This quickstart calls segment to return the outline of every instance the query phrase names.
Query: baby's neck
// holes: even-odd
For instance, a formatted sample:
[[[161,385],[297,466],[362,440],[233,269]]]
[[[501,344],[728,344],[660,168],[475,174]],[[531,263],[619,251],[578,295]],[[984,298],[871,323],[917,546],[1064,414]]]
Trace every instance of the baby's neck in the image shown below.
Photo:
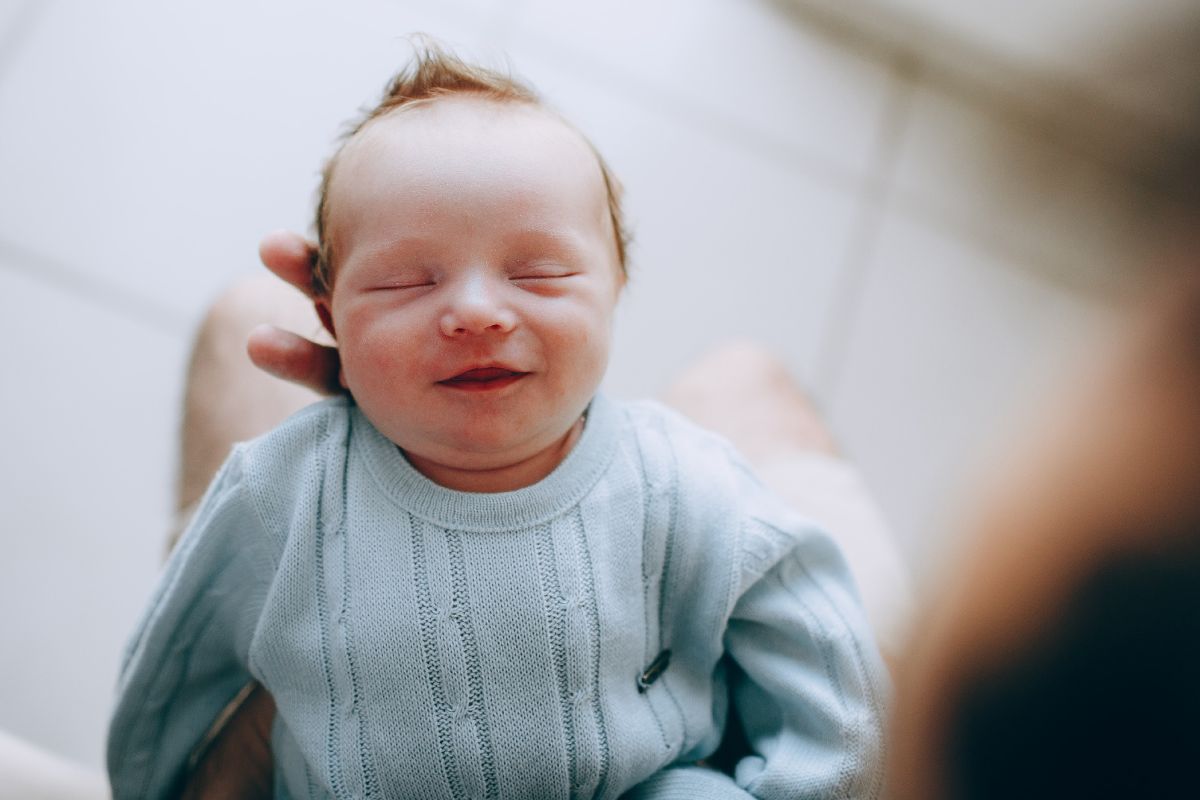
[[[584,424],[582,416],[561,439],[527,459],[501,467],[482,469],[466,469],[445,465],[405,451],[405,456],[416,470],[435,483],[447,488],[463,492],[492,493],[512,491],[532,485],[549,475],[567,456],[580,438]]]

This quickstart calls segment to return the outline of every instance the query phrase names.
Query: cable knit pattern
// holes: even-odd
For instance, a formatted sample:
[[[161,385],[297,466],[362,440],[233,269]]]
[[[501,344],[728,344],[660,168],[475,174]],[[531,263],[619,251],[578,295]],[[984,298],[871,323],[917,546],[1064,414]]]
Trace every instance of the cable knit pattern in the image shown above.
[[[237,448],[217,477],[169,564],[125,659],[109,741],[108,762],[115,798],[167,798],[178,788],[187,758],[226,703],[251,679],[265,684],[279,708],[272,736],[277,796],[287,798],[794,798],[875,798],[878,794],[885,675],[842,560],[827,537],[768,494],[725,443],[655,404],[618,406],[598,396],[590,406],[582,437],[562,464],[541,482],[517,491],[485,495],[451,491],[426,479],[343,397],[308,408],[268,435]],[[694,764],[719,745],[729,710],[738,715],[752,746],[730,777]],[[670,650],[668,666],[658,676],[645,670]]]

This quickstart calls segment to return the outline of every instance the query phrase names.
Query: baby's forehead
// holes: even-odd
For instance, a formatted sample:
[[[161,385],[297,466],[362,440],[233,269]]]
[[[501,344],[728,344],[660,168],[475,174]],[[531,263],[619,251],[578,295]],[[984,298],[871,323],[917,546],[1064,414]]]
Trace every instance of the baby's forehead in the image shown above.
[[[502,195],[542,192],[550,193],[567,207],[585,205],[606,216],[608,187],[598,156],[584,137],[572,126],[551,111],[531,103],[466,95],[452,95],[406,105],[373,119],[349,139],[337,157],[330,188],[331,210],[348,201],[386,196],[399,191],[437,193],[456,189],[472,195],[487,193]]]
[[[387,228],[389,237],[408,232],[442,241],[456,229],[491,230],[502,236],[515,236],[514,231],[540,229],[607,243],[613,237],[607,180],[597,154],[582,135],[557,115],[534,104],[466,96],[450,96],[405,106],[374,119],[357,132],[338,155],[326,197],[327,222],[339,253],[370,232]]]
[[[487,145],[490,139],[519,140],[530,154],[546,159],[574,158],[589,162],[596,162],[595,152],[577,129],[556,113],[535,103],[505,98],[493,98],[477,93],[460,93],[419,100],[394,109],[369,122],[347,141],[339,158],[345,158],[350,152],[366,150],[362,155],[369,157],[372,146],[385,145],[390,148],[410,146],[419,147],[432,144],[479,148]],[[550,142],[559,146],[546,147]]]

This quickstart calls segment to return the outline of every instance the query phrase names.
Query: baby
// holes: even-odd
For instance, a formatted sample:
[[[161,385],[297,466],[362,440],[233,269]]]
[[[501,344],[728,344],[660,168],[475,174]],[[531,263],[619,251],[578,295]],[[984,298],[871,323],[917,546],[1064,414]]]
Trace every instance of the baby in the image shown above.
[[[278,706],[272,737],[277,797],[475,798],[660,797],[868,798],[879,794],[885,675],[841,557],[830,540],[771,496],[723,441],[654,404],[620,405],[596,393],[608,359],[613,312],[626,277],[618,185],[587,140],[513,80],[426,47],[350,135],[326,167],[317,210],[316,311],[339,345],[346,396],[317,403],[255,441],[237,447],[215,479],[170,563],[126,658],[107,750],[115,798],[159,798],[176,792],[190,755],[225,705],[252,679],[267,688]],[[739,742],[730,775],[702,764],[724,740]]]

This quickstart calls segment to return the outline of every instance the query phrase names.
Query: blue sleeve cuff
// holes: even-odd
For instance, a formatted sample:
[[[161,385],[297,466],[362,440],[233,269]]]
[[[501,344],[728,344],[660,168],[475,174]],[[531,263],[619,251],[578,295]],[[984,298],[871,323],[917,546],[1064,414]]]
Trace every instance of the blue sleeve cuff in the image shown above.
[[[720,800],[726,798],[744,799],[753,797],[734,783],[729,776],[711,769],[697,766],[682,766],[665,769],[652,776],[623,795],[623,800]]]

